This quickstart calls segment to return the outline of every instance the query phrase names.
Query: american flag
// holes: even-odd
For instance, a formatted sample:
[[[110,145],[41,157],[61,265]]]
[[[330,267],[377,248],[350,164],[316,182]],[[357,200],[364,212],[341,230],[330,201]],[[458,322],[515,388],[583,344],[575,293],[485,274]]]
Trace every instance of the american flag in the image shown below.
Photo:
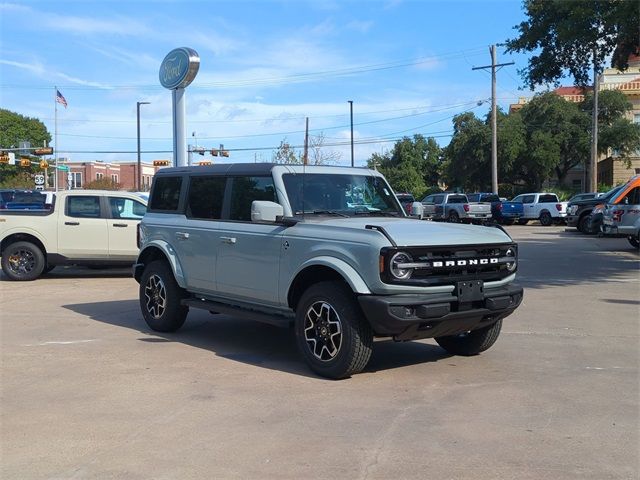
[[[62,104],[66,109],[67,107],[67,102],[65,98],[58,89],[57,91],[56,89],[56,102]]]

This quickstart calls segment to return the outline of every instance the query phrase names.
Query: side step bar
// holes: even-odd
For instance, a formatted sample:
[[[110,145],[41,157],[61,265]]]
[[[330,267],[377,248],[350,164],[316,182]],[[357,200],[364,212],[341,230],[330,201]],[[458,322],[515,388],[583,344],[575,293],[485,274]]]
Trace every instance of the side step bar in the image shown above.
[[[186,306],[210,311],[244,318],[281,327],[290,327],[295,319],[293,315],[287,316],[279,314],[270,314],[221,303],[207,300],[194,298],[183,299],[181,303]]]

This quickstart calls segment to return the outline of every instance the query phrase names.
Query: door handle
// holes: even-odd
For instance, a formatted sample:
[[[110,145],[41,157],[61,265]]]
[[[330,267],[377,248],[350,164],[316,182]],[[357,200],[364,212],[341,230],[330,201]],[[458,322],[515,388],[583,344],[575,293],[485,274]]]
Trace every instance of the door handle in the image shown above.
[[[114,223],[113,226],[115,227],[126,228],[128,225],[127,224],[119,223]]]
[[[80,225],[80,222],[65,222],[65,225],[75,226]]]
[[[221,237],[220,238],[223,243],[230,244],[235,244],[236,242],[236,238],[234,237],[223,237],[225,236]]]
[[[187,240],[189,237],[189,233],[185,232],[176,232],[175,235],[179,240]]]

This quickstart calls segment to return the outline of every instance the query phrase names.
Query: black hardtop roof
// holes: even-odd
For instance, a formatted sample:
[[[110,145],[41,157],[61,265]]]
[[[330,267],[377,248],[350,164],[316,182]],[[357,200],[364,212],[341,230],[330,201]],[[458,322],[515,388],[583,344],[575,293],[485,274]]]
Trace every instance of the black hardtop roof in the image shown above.
[[[257,176],[270,174],[274,166],[279,165],[274,163],[233,163],[231,164],[197,165],[193,166],[172,167],[159,169],[156,173],[156,176],[160,176],[182,174],[207,174],[230,175],[236,174],[241,175],[255,175]]]

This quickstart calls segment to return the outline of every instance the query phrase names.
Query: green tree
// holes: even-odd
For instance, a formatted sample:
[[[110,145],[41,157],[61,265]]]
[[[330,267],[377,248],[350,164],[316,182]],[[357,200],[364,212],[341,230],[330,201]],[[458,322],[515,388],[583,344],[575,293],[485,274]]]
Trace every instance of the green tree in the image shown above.
[[[409,192],[419,198],[427,191],[437,188],[440,175],[441,155],[441,149],[434,138],[427,138],[417,133],[413,138],[404,137],[395,144],[391,152],[384,154],[373,154],[367,163],[370,168],[375,168],[385,175],[393,189],[398,192]]]
[[[520,110],[526,134],[527,147],[518,166],[521,170],[521,180],[532,188],[538,189],[554,173],[561,184],[570,169],[583,163],[589,158],[590,142],[590,118],[581,109],[579,104],[567,101],[553,92],[547,92],[536,96]]]
[[[625,94],[617,90],[606,90],[599,93],[598,124],[598,149],[600,154],[608,154],[611,149],[619,156],[627,160],[627,166],[631,166],[630,156],[637,155],[636,153],[640,148],[640,124],[636,124],[626,118],[627,112],[631,111],[633,106]],[[587,93],[585,99],[580,105],[585,114],[590,116],[593,108],[593,93]]]
[[[94,180],[86,183],[84,186],[85,189],[98,190],[120,190],[121,187],[119,183],[115,182],[109,178],[102,177],[104,178]]]
[[[299,156],[294,148],[288,143],[286,138],[281,141],[279,146],[275,152],[273,153],[272,160],[274,163],[285,164],[297,164],[302,163]]]
[[[591,72],[601,72],[606,60],[611,55],[613,67],[624,70],[628,67],[628,55],[637,51],[640,45],[638,26],[640,22],[640,3],[633,0],[524,0],[523,5],[528,19],[515,27],[520,33],[518,37],[506,41],[507,52],[536,52],[528,61],[528,67],[520,72],[526,84],[532,89],[537,85],[552,83],[557,84],[567,71],[572,75],[578,85],[588,85]]]
[[[491,142],[491,129],[487,122],[477,118],[473,112],[466,112],[453,117],[453,134],[449,145],[444,149],[445,171],[445,178],[450,189],[462,189],[468,191],[484,190],[487,185],[491,185],[491,166],[490,162]]]
[[[22,141],[30,142],[33,147],[42,146],[51,142],[51,136],[44,125],[39,119],[27,117],[5,109],[0,109],[0,149],[6,149],[17,148]],[[0,164],[0,187],[5,188],[34,188],[33,179],[31,174],[35,171],[31,166],[27,168],[5,164]]]

